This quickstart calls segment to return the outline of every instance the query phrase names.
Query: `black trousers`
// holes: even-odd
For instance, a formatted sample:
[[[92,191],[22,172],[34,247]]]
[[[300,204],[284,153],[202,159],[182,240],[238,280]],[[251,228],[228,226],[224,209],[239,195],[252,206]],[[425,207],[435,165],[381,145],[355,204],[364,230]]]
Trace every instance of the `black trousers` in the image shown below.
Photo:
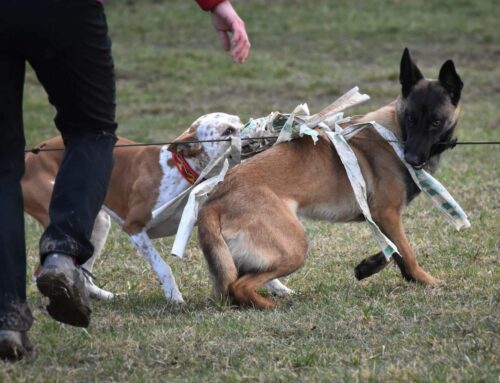
[[[105,198],[113,163],[113,146],[116,141],[114,65],[103,6],[94,0],[0,0],[0,329],[27,331],[33,321],[26,300],[26,260],[24,231],[23,202],[20,181],[24,173],[24,140],[22,109],[23,90],[26,61],[30,64],[47,93],[49,101],[56,109],[55,123],[64,140],[65,148],[64,158],[55,183],[50,208],[50,223],[39,242],[41,259],[52,251],[76,257],[77,263],[82,264],[91,257],[93,250],[90,238],[95,218]]]

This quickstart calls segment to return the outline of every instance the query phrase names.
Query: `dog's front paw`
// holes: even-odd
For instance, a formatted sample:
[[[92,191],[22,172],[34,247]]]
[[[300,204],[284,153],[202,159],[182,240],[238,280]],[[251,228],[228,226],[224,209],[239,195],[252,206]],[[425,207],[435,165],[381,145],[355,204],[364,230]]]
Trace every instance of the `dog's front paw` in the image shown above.
[[[429,275],[428,274],[429,279],[424,282],[426,284],[432,286],[445,286],[446,284],[447,283],[443,280],[438,279],[433,277]]]
[[[171,303],[180,304],[184,304],[185,302],[181,294],[178,290],[172,289],[167,289],[169,290],[164,290],[164,293],[167,301]]]
[[[385,256],[382,252],[378,253],[368,257],[358,264],[355,268],[354,272],[357,280],[361,280],[366,278],[380,271],[387,266],[388,262]]]

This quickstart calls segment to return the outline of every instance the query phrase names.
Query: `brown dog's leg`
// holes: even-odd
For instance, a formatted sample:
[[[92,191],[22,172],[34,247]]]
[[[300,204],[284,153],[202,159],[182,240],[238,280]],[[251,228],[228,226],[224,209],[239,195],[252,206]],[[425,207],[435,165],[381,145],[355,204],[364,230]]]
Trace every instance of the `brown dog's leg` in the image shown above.
[[[390,211],[386,210],[377,217],[376,221],[386,235],[394,242],[401,254],[401,256],[395,254],[393,258],[394,258],[402,273],[403,277],[407,280],[414,280],[425,284],[436,285],[443,284],[443,281],[440,280],[433,277],[422,269],[419,265],[406,237],[401,220],[400,214],[396,211]]]
[[[355,268],[355,277],[360,280],[370,277],[370,276],[379,272],[385,268],[389,263],[386,259],[382,252],[373,255],[366,258],[358,264]],[[407,272],[402,258],[399,254],[395,253],[392,257],[399,268],[402,275],[405,280],[409,282],[416,282],[416,280]]]
[[[243,306],[248,306],[263,309],[275,307],[272,301],[258,294],[257,291],[265,283],[271,280],[290,274],[299,268],[304,262],[307,251],[307,243],[304,237],[297,240],[297,246],[294,253],[283,259],[271,269],[261,272],[248,273],[242,276],[230,284],[229,289],[230,294],[236,304]]]
[[[306,232],[290,205],[279,198],[267,186],[252,192],[258,194],[257,206],[251,206],[242,198],[226,201],[222,199],[209,201],[204,205],[198,216],[198,225],[199,241],[215,284],[216,294],[222,298],[229,295],[235,304],[265,309],[274,306],[271,301],[257,294],[257,289],[269,281],[289,274],[298,269],[304,262],[308,247]]]
[[[379,252],[366,258],[355,267],[355,277],[359,280],[364,279],[384,269],[389,263],[383,253]]]
[[[249,273],[242,276],[229,285],[229,291],[235,303],[241,306],[249,306],[264,309],[272,308],[274,306],[273,302],[257,293],[257,290],[265,283],[271,280],[290,274],[299,268],[303,263],[305,259],[307,251],[307,242],[304,231],[296,236],[286,240],[288,244],[293,243],[293,250],[285,256],[279,257],[279,261],[266,271]],[[279,251],[279,244],[276,250]],[[276,237],[274,241],[279,241]]]
[[[401,273],[401,274],[406,281],[411,282],[416,282],[416,280],[412,275],[407,272],[403,259],[398,253],[394,253],[392,256]]]
[[[234,302],[240,306],[247,306],[262,309],[268,309],[274,307],[274,305],[272,301],[258,294],[256,290],[263,285],[267,281],[275,278],[276,273],[267,272],[262,274],[247,274],[230,284],[229,290]]]
[[[212,206],[208,206],[201,210],[198,220],[198,232],[200,245],[202,249],[214,283],[214,292],[217,298],[223,300],[227,298],[229,294],[229,288],[230,284],[236,281],[238,277],[237,269],[228,247],[222,235],[221,230],[220,215],[217,207]]]

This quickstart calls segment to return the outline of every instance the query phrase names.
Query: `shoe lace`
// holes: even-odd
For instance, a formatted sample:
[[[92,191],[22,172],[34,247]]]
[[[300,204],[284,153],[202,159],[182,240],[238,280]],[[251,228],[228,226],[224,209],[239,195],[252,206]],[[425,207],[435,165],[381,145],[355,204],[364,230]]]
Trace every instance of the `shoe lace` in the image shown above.
[[[83,274],[88,281],[93,282],[93,280],[96,280],[96,278],[94,274],[84,267],[83,266],[79,266]]]

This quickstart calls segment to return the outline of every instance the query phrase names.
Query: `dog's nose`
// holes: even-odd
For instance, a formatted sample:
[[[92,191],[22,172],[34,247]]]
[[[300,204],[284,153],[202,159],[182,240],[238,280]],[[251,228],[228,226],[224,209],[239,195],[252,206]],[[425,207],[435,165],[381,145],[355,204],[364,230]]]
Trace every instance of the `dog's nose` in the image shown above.
[[[416,154],[408,152],[405,152],[405,161],[411,165],[415,167],[422,167],[424,164],[422,157]]]

